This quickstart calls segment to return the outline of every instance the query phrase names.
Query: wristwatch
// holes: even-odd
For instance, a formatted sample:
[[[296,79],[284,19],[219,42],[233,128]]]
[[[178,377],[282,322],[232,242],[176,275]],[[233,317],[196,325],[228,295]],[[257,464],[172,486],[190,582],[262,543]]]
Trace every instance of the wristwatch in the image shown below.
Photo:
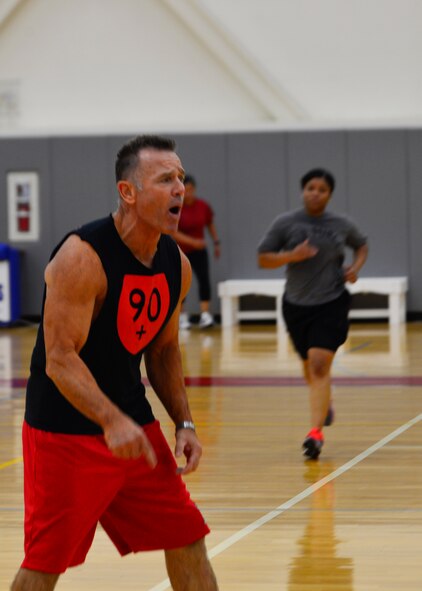
[[[195,427],[194,423],[191,421],[184,421],[182,422],[177,424],[176,427],[176,432],[182,429],[189,429],[194,431],[196,430]]]

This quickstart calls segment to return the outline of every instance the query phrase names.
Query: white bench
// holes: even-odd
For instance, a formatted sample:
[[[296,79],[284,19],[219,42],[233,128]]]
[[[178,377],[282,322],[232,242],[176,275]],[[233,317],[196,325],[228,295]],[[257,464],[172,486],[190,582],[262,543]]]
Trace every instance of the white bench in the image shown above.
[[[284,327],[281,311],[282,298],[285,286],[286,279],[240,279],[223,281],[218,284],[218,294],[221,300],[221,312],[222,326],[226,327],[237,324],[241,320],[251,320],[276,319],[278,327]],[[407,277],[380,277],[378,278],[359,278],[354,284],[347,284],[347,288],[351,294],[362,293],[374,293],[388,296],[388,308],[360,309],[351,310],[350,318],[388,318],[390,324],[394,325],[406,322],[406,293],[408,289],[408,282]],[[275,310],[239,311],[239,297],[253,294],[273,297],[277,300]]]

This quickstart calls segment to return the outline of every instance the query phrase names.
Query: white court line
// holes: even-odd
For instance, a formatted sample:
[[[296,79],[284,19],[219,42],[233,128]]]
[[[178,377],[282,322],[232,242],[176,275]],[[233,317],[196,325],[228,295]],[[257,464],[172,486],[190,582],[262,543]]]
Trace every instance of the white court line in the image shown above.
[[[422,413],[421,413],[398,428],[382,439],[377,442],[331,473],[307,488],[276,508],[231,536],[213,548],[208,553],[209,557],[213,558],[227,549],[263,525],[277,517],[303,500],[308,497],[331,481],[343,474],[410,428],[422,420]],[[159,583],[148,591],[163,591],[170,588],[170,582],[168,578]]]

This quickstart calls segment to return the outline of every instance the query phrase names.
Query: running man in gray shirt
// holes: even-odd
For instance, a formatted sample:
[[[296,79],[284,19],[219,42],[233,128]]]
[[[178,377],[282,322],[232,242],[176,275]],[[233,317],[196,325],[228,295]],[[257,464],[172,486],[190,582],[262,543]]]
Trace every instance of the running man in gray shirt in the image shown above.
[[[334,413],[331,401],[331,366],[337,349],[347,339],[350,296],[345,287],[346,282],[356,282],[359,271],[367,258],[367,239],[347,217],[326,212],[326,208],[335,187],[335,178],[325,169],[314,169],[305,174],[301,180],[304,208],[278,216],[270,226],[258,247],[258,265],[262,268],[277,268],[287,264],[287,277],[285,294],[283,300],[283,317],[296,350],[302,359],[304,374],[310,389],[311,429],[303,442],[304,454],[307,458],[315,459],[319,456],[324,440],[322,430],[324,425],[332,424]],[[348,266],[344,266],[346,246],[353,250],[353,262]]]

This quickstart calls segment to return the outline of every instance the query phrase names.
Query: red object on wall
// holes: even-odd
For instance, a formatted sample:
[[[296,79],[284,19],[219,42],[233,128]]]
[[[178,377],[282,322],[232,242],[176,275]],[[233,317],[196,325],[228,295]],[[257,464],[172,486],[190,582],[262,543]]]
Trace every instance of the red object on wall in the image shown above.
[[[17,226],[19,232],[30,232],[30,202],[18,202],[17,207]]]

